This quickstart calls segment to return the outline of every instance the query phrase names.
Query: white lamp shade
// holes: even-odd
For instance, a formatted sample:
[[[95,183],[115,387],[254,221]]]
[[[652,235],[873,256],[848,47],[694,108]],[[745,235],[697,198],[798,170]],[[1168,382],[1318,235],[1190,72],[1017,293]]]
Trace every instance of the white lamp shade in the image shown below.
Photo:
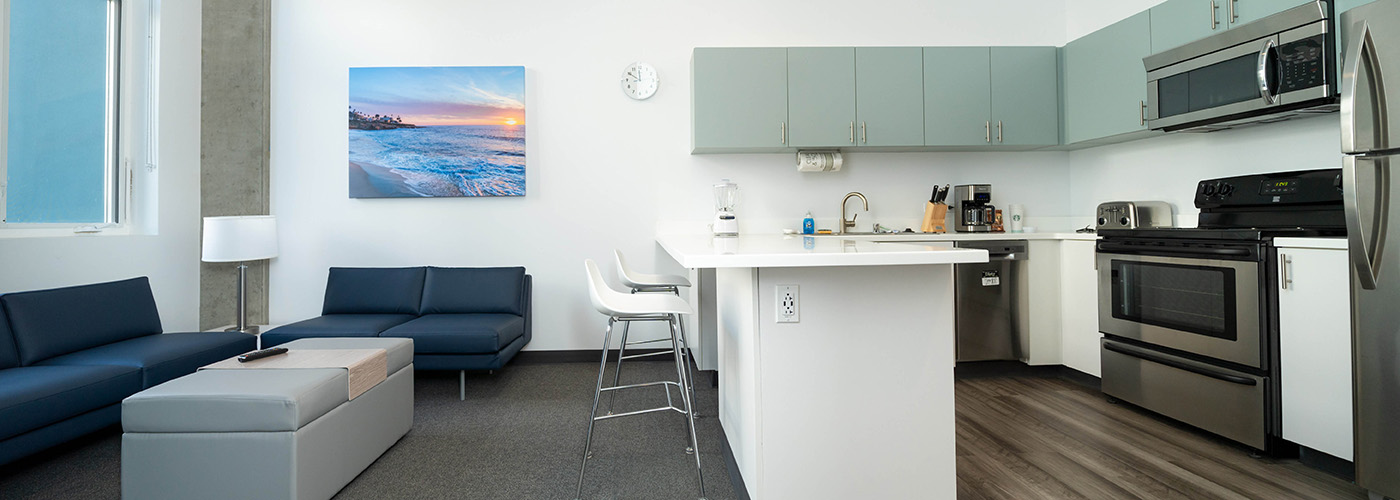
[[[270,215],[257,216],[204,217],[203,224],[202,262],[237,262],[269,259],[278,256],[278,247],[275,217]]]

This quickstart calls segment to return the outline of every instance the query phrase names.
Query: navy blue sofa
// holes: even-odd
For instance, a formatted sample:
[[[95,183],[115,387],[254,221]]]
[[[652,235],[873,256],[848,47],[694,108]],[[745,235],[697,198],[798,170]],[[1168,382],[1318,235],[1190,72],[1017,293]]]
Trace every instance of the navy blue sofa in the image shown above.
[[[147,277],[121,281],[0,295],[0,465],[119,422],[121,400],[142,390],[195,371],[199,367],[255,349],[253,336],[232,332],[164,333]]]
[[[269,330],[261,335],[264,348],[302,338],[315,337],[399,337],[414,339],[414,365],[417,370],[492,370],[501,368],[531,340],[531,278],[522,267],[466,268],[413,267],[409,268],[330,268],[321,316]]]

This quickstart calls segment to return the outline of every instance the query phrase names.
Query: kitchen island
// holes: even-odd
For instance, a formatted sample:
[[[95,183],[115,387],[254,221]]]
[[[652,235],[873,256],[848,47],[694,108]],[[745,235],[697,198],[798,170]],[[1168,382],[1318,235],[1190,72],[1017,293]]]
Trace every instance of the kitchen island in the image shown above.
[[[714,294],[697,308],[714,307],[718,340],[719,414],[728,445],[750,499],[956,498],[953,369],[955,362],[953,263],[987,262],[986,250],[953,248],[945,244],[860,241],[840,238],[767,235],[715,238],[705,235],[659,235],[657,241],[682,267],[714,270]],[[780,304],[781,289],[793,295],[796,303]]]

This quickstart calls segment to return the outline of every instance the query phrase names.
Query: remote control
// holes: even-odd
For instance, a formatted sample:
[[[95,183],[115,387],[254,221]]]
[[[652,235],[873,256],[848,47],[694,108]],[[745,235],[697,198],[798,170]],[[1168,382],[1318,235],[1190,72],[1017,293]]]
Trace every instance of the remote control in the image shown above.
[[[269,348],[250,352],[240,355],[236,358],[240,363],[282,354],[288,352],[288,349],[284,347],[272,347],[274,348]]]

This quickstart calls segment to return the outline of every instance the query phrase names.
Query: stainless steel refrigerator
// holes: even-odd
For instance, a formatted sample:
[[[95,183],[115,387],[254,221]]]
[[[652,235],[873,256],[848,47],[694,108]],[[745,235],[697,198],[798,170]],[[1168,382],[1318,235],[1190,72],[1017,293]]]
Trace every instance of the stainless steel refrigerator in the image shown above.
[[[1341,97],[1342,144],[1344,159],[1343,184],[1352,279],[1356,481],[1376,498],[1382,496],[1400,498],[1400,240],[1388,241],[1392,231],[1400,232],[1400,215],[1392,204],[1398,181],[1391,169],[1392,162],[1400,161],[1400,78],[1400,0],[1382,0],[1344,12],[1340,18],[1341,33],[1345,41],[1342,66]]]

